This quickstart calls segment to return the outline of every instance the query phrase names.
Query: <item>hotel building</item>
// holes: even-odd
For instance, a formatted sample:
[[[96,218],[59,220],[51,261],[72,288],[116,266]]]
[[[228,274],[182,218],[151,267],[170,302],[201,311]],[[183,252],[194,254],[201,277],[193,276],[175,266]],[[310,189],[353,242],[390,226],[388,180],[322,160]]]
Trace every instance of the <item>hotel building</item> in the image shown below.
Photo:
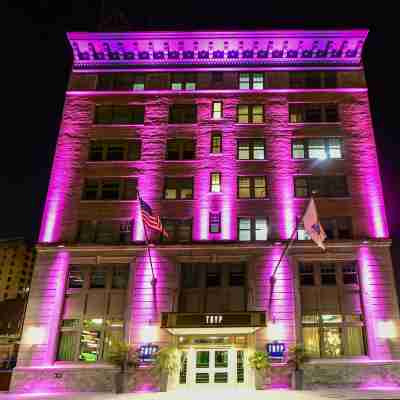
[[[283,368],[290,346],[303,342],[312,360],[303,367],[306,388],[389,386],[400,385],[400,325],[391,258],[389,237],[366,84],[361,56],[367,32],[362,30],[338,31],[280,31],[68,33],[73,62],[37,249],[36,263],[19,355],[11,386],[12,391],[112,391],[116,368],[106,362],[111,342],[123,338],[143,350],[177,345],[181,355],[181,369],[169,379],[168,389],[204,385],[233,385],[254,387],[254,373],[246,360],[252,350],[268,351],[274,343],[284,350],[282,359],[275,359],[273,371]],[[299,222],[312,194],[327,236],[325,253],[311,242]],[[149,232],[151,246],[147,248],[138,199],[138,193],[162,219],[169,237]],[[157,382],[148,374],[149,364],[145,359],[128,380],[127,391],[157,390]],[[293,232],[296,239],[276,271],[273,291],[270,284],[274,269]],[[266,388],[288,385],[288,375],[275,373]]]

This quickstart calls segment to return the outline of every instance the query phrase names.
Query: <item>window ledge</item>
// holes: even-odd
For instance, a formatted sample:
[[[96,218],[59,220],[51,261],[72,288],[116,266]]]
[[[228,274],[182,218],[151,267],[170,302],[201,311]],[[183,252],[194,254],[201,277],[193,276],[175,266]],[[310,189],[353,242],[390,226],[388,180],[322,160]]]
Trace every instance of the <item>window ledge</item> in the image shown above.
[[[81,198],[80,202],[83,203],[88,204],[93,203],[97,204],[102,203],[130,203],[138,201],[136,200],[138,199],[128,200],[82,200]]]
[[[328,158],[324,159],[312,158],[302,158],[304,159],[298,158],[292,158],[292,161],[297,162],[303,162],[307,161],[311,162],[320,161],[343,161],[346,159],[344,158]]]
[[[179,159],[175,160],[163,160],[164,162],[169,163],[175,163],[179,162],[180,163],[182,162],[187,163],[192,162],[199,161],[199,159]]]
[[[136,160],[110,160],[92,161],[89,160],[85,162],[90,165],[103,165],[107,163],[118,164],[124,164],[136,162],[143,161],[140,159]]]
[[[236,161],[241,162],[267,162],[271,160],[269,159],[236,159]]]
[[[143,123],[137,123],[117,124],[99,124],[93,123],[92,126],[95,127],[102,127],[100,128],[107,127],[143,127],[146,125]]]
[[[267,123],[266,122],[260,123],[243,123],[235,122],[234,125],[237,126],[250,126],[248,125],[254,126],[258,126],[262,127],[267,125]]]
[[[237,197],[236,200],[242,200],[240,201],[245,200],[270,200],[270,198],[269,197],[259,198],[241,198]]]
[[[353,198],[349,195],[347,196],[334,196],[330,197],[326,196],[327,197],[321,196],[314,196],[313,195],[314,199],[318,199],[322,200],[326,199],[333,200],[350,200]],[[311,198],[309,197],[295,197],[294,195],[293,199],[296,200],[308,200]]]
[[[338,122],[288,122],[288,125],[291,126],[310,126],[327,125],[341,126],[341,121],[336,121]]]

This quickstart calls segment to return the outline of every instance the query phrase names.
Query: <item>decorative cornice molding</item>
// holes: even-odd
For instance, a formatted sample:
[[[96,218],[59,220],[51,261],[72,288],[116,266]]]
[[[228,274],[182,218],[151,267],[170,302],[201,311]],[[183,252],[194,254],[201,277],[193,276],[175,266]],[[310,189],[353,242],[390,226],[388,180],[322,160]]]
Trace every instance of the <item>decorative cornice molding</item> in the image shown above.
[[[248,31],[172,32],[141,32],[107,33],[72,32],[67,34],[74,56],[74,68],[79,69],[102,68],[131,65],[144,66],[183,66],[194,65],[198,66],[257,65],[356,65],[360,65],[363,46],[368,33],[366,30],[326,31],[282,30],[280,31]]]

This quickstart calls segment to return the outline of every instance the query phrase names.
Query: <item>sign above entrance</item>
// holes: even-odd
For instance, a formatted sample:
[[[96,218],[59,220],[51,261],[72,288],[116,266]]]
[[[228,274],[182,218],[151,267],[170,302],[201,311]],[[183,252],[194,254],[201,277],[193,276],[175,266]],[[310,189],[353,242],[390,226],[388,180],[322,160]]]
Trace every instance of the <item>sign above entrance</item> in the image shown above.
[[[208,328],[241,327],[262,327],[266,326],[266,316],[265,312],[259,311],[255,311],[251,312],[221,313],[162,313],[162,317],[161,328]]]

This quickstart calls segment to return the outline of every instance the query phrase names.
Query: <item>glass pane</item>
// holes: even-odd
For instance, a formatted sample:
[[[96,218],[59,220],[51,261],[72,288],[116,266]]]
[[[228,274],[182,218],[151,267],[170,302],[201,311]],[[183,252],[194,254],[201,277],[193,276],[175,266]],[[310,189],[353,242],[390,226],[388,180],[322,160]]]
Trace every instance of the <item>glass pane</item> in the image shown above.
[[[256,218],[255,223],[256,232],[255,233],[255,239],[258,240],[267,240],[268,238],[268,232],[267,219]]]
[[[319,322],[318,319],[318,315],[316,314],[311,314],[309,315],[303,315],[302,318],[302,324],[317,324]]]
[[[250,158],[250,144],[247,142],[239,142],[238,147],[238,159],[241,160],[249,160]]]
[[[237,287],[238,286],[244,286],[245,284],[245,269],[243,265],[231,265],[230,267],[229,286]]]
[[[250,89],[250,74],[248,73],[240,73],[240,77],[239,80],[240,80],[239,84],[239,88],[242,89]]]
[[[83,329],[80,338],[80,349],[79,360],[87,362],[96,362],[99,358],[100,347],[101,333],[103,326],[103,319],[99,318],[98,319],[84,320],[83,323]]]
[[[123,323],[122,321],[116,322],[118,321],[112,321],[111,325],[111,329],[107,329],[105,333],[104,345],[103,354],[103,360],[107,360],[110,353],[110,351],[115,345],[123,340]]]
[[[213,102],[213,119],[218,119],[222,118],[222,102]]]
[[[165,191],[165,199],[176,199],[177,197],[177,190],[175,189],[168,189],[168,187]]]
[[[309,158],[314,159],[319,159],[323,160],[327,158],[327,156],[325,148],[325,141],[322,139],[310,139],[308,143]]]
[[[77,266],[72,266],[70,269],[69,273],[68,282],[68,288],[82,288],[84,283],[84,275],[82,270],[81,267]]]
[[[215,367],[218,368],[227,368],[228,366],[228,351],[215,351]]]
[[[250,198],[250,178],[248,177],[239,177],[239,198]]]
[[[182,90],[183,88],[183,83],[181,82],[173,82],[171,86],[171,89],[174,90]]]
[[[217,134],[216,134],[212,136],[212,153],[220,153],[221,151],[221,135]]]
[[[253,105],[252,110],[252,122],[255,123],[263,123],[264,116],[263,115],[263,106],[261,105]]]
[[[300,240],[308,240],[312,239],[310,237],[303,227],[302,227],[298,229],[297,234],[298,235],[297,239]]]
[[[86,179],[85,184],[83,192],[83,199],[86,200],[96,200],[98,195],[99,183],[99,181],[94,179]]]
[[[305,157],[305,147],[303,142],[294,142],[292,146],[292,150],[293,158],[296,159],[304,159]]]
[[[101,268],[92,268],[92,270],[90,276],[90,288],[105,288],[106,273],[105,269]]]
[[[92,143],[90,147],[89,158],[90,161],[101,161],[103,158],[103,145],[101,144]]]
[[[212,173],[211,178],[211,192],[220,192],[221,190],[221,177],[220,173]]]
[[[341,356],[342,352],[341,347],[341,341],[340,328],[329,328],[325,327],[322,329],[323,335],[323,356],[330,357],[337,357]]]
[[[337,138],[330,138],[332,139],[328,139],[328,144],[329,158],[334,159],[338,159],[342,158],[341,143],[341,139]]]
[[[196,88],[196,83],[194,82],[186,82],[185,86],[185,90],[195,90]]]
[[[364,339],[363,334],[363,327],[348,327],[343,329],[347,338],[347,345],[348,347],[346,355],[352,356],[356,356],[365,355]]]
[[[57,356],[57,361],[74,361],[75,355],[76,344],[77,334],[76,332],[61,332],[60,334],[58,351]]]
[[[198,268],[196,268],[196,265],[188,264],[183,264],[182,267],[182,284],[183,288],[195,288],[199,287],[199,279]]]
[[[264,89],[264,74],[262,73],[254,73],[253,76],[253,89]]]
[[[240,218],[239,221],[239,240],[242,241],[250,241],[251,239],[251,222],[250,218]]]
[[[324,314],[320,316],[323,324],[336,323],[341,323],[342,321],[342,315],[333,314],[335,315],[328,314]]]
[[[227,383],[228,381],[228,372],[216,372],[214,375],[214,383]]]
[[[303,327],[302,332],[303,330],[303,340],[306,352],[309,356],[314,357],[319,357],[320,355],[320,351],[319,342],[320,344],[319,336],[319,332],[317,327]]]
[[[254,160],[264,160],[265,158],[265,145],[263,141],[256,141],[254,142],[253,151],[253,156]]]
[[[265,177],[254,177],[254,194],[255,198],[265,198],[266,196],[266,181]]]
[[[221,270],[219,265],[208,265],[207,268],[206,283],[206,287],[219,287],[221,284]]]
[[[248,123],[249,121],[249,106],[245,105],[239,105],[238,110],[238,122],[241,123]]]
[[[110,181],[106,180],[102,182],[102,187],[101,198],[104,200],[118,200],[119,198],[120,181]]]
[[[123,160],[124,158],[124,146],[121,144],[109,144],[107,147],[106,159],[109,161],[114,161]]]
[[[196,368],[209,368],[209,358],[210,352],[208,351],[197,351],[196,356]]]
[[[192,188],[183,188],[185,189],[181,189],[181,199],[192,199],[193,195],[193,193]]]
[[[128,268],[126,267],[113,267],[112,284],[112,288],[115,289],[126,289],[128,284],[129,274]]]

